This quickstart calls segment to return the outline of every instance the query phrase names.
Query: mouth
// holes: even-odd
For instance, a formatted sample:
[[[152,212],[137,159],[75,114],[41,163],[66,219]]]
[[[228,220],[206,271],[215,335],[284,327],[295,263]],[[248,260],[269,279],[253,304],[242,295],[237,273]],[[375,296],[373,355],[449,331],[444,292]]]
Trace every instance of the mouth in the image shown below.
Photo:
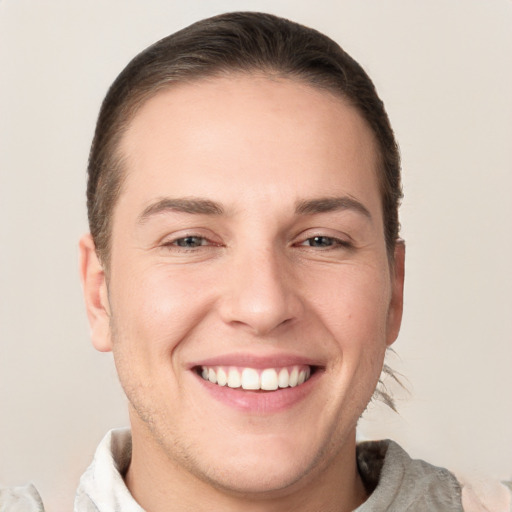
[[[302,385],[309,380],[316,370],[316,367],[308,365],[297,365],[282,367],[256,368],[248,367],[226,366],[202,366],[195,367],[196,373],[204,380],[221,387],[225,387],[250,391],[265,391],[269,392],[289,388],[294,388]]]

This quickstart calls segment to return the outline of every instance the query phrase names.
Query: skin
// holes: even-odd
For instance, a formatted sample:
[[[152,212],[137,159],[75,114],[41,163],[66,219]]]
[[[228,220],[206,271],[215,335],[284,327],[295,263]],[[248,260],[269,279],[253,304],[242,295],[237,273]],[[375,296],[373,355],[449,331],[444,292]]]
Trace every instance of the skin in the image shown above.
[[[373,393],[381,371],[385,350],[398,336],[402,310],[404,247],[397,243],[393,262],[387,256],[377,175],[377,152],[373,134],[357,111],[340,98],[295,81],[258,76],[237,75],[175,86],[154,96],[138,111],[119,147],[126,160],[126,182],[114,210],[110,267],[107,279],[89,234],[81,240],[81,271],[93,342],[97,350],[113,351],[121,382],[128,397],[133,437],[133,457],[125,481],[137,501],[148,511],[212,510],[285,511],[350,511],[367,499],[355,463],[355,426]],[[247,358],[301,357],[318,368],[301,400],[280,409],[238,408],[213,398],[190,364],[228,355]],[[189,213],[162,203],[164,199],[197,198],[214,202],[223,213]],[[312,199],[346,198],[324,211]],[[299,209],[308,200],[310,208]]]

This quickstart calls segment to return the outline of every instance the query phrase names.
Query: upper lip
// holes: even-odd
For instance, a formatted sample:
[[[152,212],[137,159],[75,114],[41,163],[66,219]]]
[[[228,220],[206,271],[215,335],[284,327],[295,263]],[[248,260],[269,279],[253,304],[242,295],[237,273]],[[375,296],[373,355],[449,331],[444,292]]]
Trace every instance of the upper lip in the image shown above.
[[[200,360],[193,362],[188,365],[190,369],[196,368],[202,366],[209,366],[207,367],[218,366],[249,367],[257,369],[276,368],[298,365],[308,365],[312,367],[326,366],[319,359],[302,356],[296,354],[284,353],[270,354],[265,356],[243,353],[230,353],[216,356]]]

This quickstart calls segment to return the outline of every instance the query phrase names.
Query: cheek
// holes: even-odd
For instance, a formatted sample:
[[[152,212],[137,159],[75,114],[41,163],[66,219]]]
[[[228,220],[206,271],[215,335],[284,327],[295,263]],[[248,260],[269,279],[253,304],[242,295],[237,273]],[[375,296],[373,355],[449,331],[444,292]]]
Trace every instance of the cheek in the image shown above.
[[[189,272],[184,269],[169,269],[162,265],[153,266],[146,268],[139,268],[125,276],[119,275],[117,281],[125,284],[123,290],[112,289],[112,311],[115,322],[117,343],[125,345],[128,350],[142,354],[145,359],[160,359],[168,356],[211,309],[213,286],[208,286],[203,277]]]
[[[352,265],[347,265],[333,271],[319,274],[304,287],[309,291],[310,301],[323,323],[340,343],[358,350],[362,350],[385,342],[387,318],[390,300],[390,283],[386,270],[379,267]]]

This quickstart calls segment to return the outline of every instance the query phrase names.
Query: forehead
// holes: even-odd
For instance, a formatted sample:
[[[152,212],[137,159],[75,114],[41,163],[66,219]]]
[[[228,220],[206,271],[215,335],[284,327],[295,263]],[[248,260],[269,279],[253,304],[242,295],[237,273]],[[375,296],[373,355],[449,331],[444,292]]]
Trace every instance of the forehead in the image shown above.
[[[366,193],[369,187],[377,191],[377,152],[373,134],[360,114],[343,98],[295,80],[251,75],[234,75],[201,80],[191,83],[174,85],[158,93],[144,103],[132,120],[121,141],[119,149],[125,163],[125,184],[121,197],[129,191],[156,195],[166,193],[174,195],[218,195],[229,190],[241,201],[249,194],[253,200],[256,186],[265,182],[267,194],[286,194],[295,200],[301,200],[308,185],[319,195],[347,192],[357,195]],[[334,190],[342,176],[348,190]]]

